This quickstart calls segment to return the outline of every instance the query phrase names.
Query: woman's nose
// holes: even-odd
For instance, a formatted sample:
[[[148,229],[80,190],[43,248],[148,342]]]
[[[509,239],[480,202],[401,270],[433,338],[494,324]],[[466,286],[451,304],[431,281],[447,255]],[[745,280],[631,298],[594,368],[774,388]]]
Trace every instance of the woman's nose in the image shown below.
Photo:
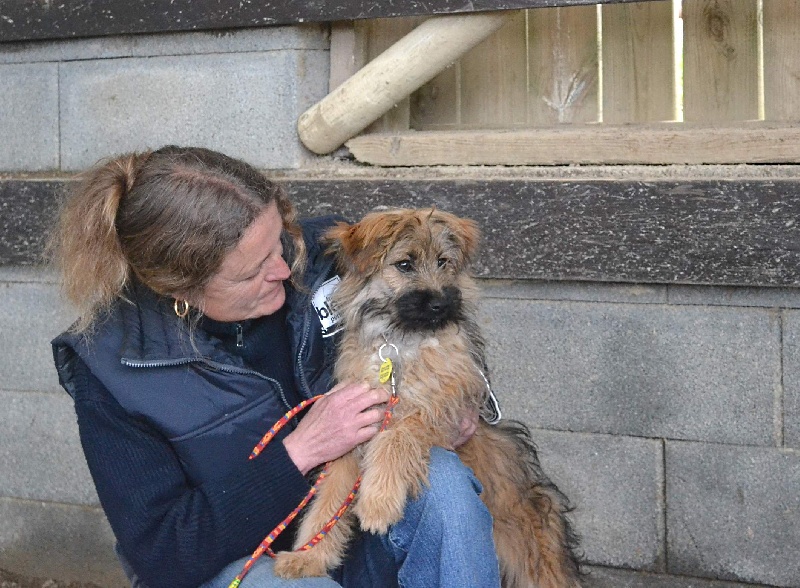
[[[288,279],[291,275],[291,271],[287,263],[283,258],[279,258],[269,270],[266,275],[265,279],[268,281],[280,281]]]

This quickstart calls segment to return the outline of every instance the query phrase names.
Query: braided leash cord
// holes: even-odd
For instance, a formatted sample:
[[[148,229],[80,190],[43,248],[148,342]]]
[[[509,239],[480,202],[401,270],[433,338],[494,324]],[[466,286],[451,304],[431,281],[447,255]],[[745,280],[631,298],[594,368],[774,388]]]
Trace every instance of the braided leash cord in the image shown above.
[[[264,539],[245,564],[242,570],[231,583],[228,588],[237,588],[256,561],[266,552],[273,559],[275,555],[270,546],[296,517],[316,493],[319,486],[327,475],[328,466],[332,462],[327,462],[313,486],[293,511]],[[362,476],[359,475],[351,491],[335,514],[311,540],[295,551],[306,551],[312,548],[324,538],[340,519],[355,498],[361,483]],[[264,436],[252,451],[249,459],[253,459],[258,456],[279,431],[297,414],[311,404],[325,395],[319,395],[302,402],[284,415]],[[385,430],[391,418],[394,406],[398,403],[398,397],[393,394],[388,403],[381,426],[380,431]]]

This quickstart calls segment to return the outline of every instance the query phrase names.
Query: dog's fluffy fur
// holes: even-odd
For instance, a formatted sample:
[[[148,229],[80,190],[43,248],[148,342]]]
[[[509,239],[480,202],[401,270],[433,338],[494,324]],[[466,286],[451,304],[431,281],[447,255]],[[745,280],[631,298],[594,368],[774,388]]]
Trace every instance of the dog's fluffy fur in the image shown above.
[[[284,577],[321,576],[341,562],[357,516],[363,530],[382,534],[402,517],[407,498],[417,496],[427,481],[428,454],[432,446],[450,446],[457,437],[463,415],[484,406],[488,387],[480,370],[485,368],[484,345],[476,317],[477,288],[468,270],[480,235],[474,223],[436,209],[374,212],[355,225],[339,224],[327,233],[344,275],[333,302],[342,316],[343,332],[335,373],[337,381],[364,381],[379,387],[379,349],[385,342],[397,346],[399,357],[393,355],[399,401],[387,429],[330,465],[328,476],[301,522],[296,546],[302,545],[317,533],[343,503],[360,471],[364,475],[357,500],[323,541],[309,551],[278,553],[275,572]],[[567,500],[542,471],[527,429],[521,423],[505,420],[494,426],[481,421],[475,436],[456,450],[464,463],[471,467],[485,489],[481,496],[494,518],[494,535],[504,588],[578,588],[579,574],[573,551],[576,542],[566,518]]]

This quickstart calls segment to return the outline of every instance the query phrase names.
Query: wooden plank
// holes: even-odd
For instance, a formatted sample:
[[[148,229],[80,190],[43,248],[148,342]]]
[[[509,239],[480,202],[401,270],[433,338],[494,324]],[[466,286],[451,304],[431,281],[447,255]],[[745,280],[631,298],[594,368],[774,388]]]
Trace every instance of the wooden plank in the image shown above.
[[[626,171],[621,180],[589,180],[555,176],[544,179],[494,179],[462,176],[450,179],[356,178],[318,179],[289,178],[283,181],[302,218],[336,212],[355,220],[378,204],[389,206],[438,207],[475,220],[481,228],[484,236],[476,268],[479,277],[512,279],[569,280],[672,284],[676,283],[800,287],[800,226],[786,220],[800,218],[800,177],[776,180],[767,169],[760,168],[763,178],[706,179],[691,176],[678,179],[655,179]],[[71,180],[17,180],[0,178],[0,201],[5,205],[0,220],[0,265],[38,265],[57,197],[71,185]]]
[[[800,34],[800,4],[795,0],[767,0],[763,4],[764,70],[764,87],[765,119],[770,120],[800,120]]]
[[[463,128],[500,128],[524,125],[527,121],[527,68],[526,11],[519,11],[506,25],[463,57],[460,66],[460,121]]]
[[[462,165],[558,165],[581,164],[693,164],[716,163],[800,163],[800,125],[770,125],[758,122],[725,127],[681,124],[613,126],[580,126],[565,125],[547,128],[505,131],[447,131],[368,135],[353,138],[345,144],[359,162],[381,166]]]
[[[355,27],[354,23],[349,21],[331,23],[330,40],[330,59],[329,92],[333,90],[355,73],[363,65],[357,42]]]
[[[684,120],[701,122],[751,120],[758,119],[758,23],[757,12],[758,0],[684,0],[683,5],[684,37]]]
[[[800,225],[786,220],[800,218],[800,194],[798,180],[596,180],[518,180],[465,179],[461,177],[447,180],[410,180],[288,181],[289,196],[303,215],[329,214],[331,209],[356,219],[379,204],[389,207],[427,207],[433,205],[477,221],[484,235],[475,270],[480,277],[505,279],[584,280],[641,283],[800,286]]]
[[[394,19],[384,18],[359,22],[357,30],[363,44],[367,63],[374,59],[416,27],[425,18],[404,18]],[[369,126],[364,132],[368,133],[406,130],[410,129],[410,98],[403,98],[389,112]]]
[[[497,11],[476,15],[443,15],[430,18],[392,45],[328,95],[301,114],[297,124],[298,136],[304,145],[316,154],[327,154],[338,148],[348,139],[361,132],[403,100],[501,27],[516,13],[507,11]]]
[[[603,123],[617,123],[667,121],[675,119],[675,86],[673,9],[671,0],[666,1],[626,5],[610,5],[602,7],[603,95]]]
[[[627,2],[636,0],[471,0],[427,0],[423,2],[376,2],[372,0],[262,0],[254,1],[228,0],[127,0],[92,0],[59,2],[22,0],[4,0],[0,4],[0,42],[88,37],[114,35],[243,28],[290,24],[438,14],[479,12],[549,6],[585,5],[600,2]]]
[[[461,69],[460,60],[451,65],[429,82],[413,93],[410,98],[410,124],[412,129],[419,130],[429,130],[445,128],[452,129],[459,127],[461,122],[460,89]]]
[[[597,15],[596,7],[552,8],[529,12],[528,24],[529,32],[529,123],[533,126],[546,126],[562,123],[596,122],[598,118],[598,78]]]

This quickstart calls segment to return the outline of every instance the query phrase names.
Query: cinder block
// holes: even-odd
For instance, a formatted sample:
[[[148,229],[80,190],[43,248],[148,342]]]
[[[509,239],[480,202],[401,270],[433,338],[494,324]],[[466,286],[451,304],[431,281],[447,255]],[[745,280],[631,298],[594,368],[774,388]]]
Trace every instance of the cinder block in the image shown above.
[[[596,282],[587,282],[520,280],[480,280],[483,298],[504,298],[530,300],[641,303],[667,303],[667,285],[650,285],[608,284]]]
[[[533,437],[539,449],[539,456],[546,473],[567,496],[575,509],[571,516],[581,537],[581,549],[587,561],[598,564],[654,570],[662,566],[664,547],[662,486],[663,488],[663,461],[661,441],[615,436],[533,430]]]
[[[65,393],[11,392],[0,391],[0,403],[4,408],[4,425],[0,430],[0,488],[0,496],[10,496],[27,499],[89,505],[95,506],[99,503],[81,448],[75,414],[71,398]]]
[[[638,304],[567,303],[488,299],[481,304],[493,385],[507,414],[527,421],[539,428],[761,445],[775,444],[775,416],[780,386],[780,333],[778,313],[768,310]]]
[[[0,152],[0,171],[36,171],[59,168],[59,137],[58,66],[54,64],[10,64],[0,66]]]
[[[800,585],[800,453],[791,450],[668,441],[666,446],[668,558],[670,572],[730,580],[756,582],[789,588]]]
[[[324,51],[271,51],[261,53],[217,54],[197,56],[140,58],[65,63],[61,67],[62,169],[83,170],[106,156],[158,147],[167,144],[191,145],[211,148],[245,160],[259,168],[296,168],[310,156],[300,143],[296,131],[296,119],[313,101],[325,95],[327,88],[328,53]]]
[[[583,588],[758,588],[762,585],[736,583],[701,579],[697,578],[665,575],[596,567],[587,568],[588,575],[583,583]],[[761,588],[770,588],[766,585]]]
[[[783,363],[784,373],[784,443],[790,447],[800,448],[800,311],[788,311],[784,313],[783,331],[784,359]]]
[[[800,288],[785,288],[781,287],[767,288],[745,287],[709,287],[682,285],[668,285],[667,290],[668,301],[672,304],[736,306],[741,307],[799,308],[800,308]]]
[[[94,584],[107,588],[121,588],[129,586],[114,553],[114,537],[101,509],[6,498],[0,498],[0,568],[23,576],[54,579]]]
[[[68,327],[74,321],[74,313],[67,308],[61,298],[58,285],[45,283],[18,283],[0,282],[0,372],[4,375],[0,384],[1,390],[24,390],[51,391],[60,390],[53,361],[50,340]]]
[[[16,42],[3,44],[4,51],[0,51],[0,63],[21,63],[111,59],[125,57],[142,57],[174,55],[190,55],[219,53],[317,49],[327,50],[330,44],[326,26],[318,24],[220,31],[203,31],[159,34],[131,35],[62,40],[53,42]]]

